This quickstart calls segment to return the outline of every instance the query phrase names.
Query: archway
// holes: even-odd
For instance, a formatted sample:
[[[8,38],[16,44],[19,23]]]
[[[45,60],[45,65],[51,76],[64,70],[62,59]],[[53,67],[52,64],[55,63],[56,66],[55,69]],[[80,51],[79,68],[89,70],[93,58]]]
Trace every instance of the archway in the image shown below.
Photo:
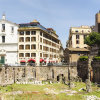
[[[57,81],[60,82],[64,82],[65,80],[65,78],[63,74],[59,74],[57,77]]]

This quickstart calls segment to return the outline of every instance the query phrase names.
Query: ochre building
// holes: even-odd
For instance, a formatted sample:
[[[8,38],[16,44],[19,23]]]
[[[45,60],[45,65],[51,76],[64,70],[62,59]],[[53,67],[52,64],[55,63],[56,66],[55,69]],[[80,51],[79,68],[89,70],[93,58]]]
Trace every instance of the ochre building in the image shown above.
[[[79,27],[71,27],[70,30],[69,39],[68,39],[66,47],[67,47],[65,50],[65,58],[66,62],[71,62],[69,63],[77,62],[80,56],[84,55],[88,55],[89,50],[88,49],[88,45],[85,44],[84,41],[87,36],[92,32],[91,27],[87,26],[81,26]]]

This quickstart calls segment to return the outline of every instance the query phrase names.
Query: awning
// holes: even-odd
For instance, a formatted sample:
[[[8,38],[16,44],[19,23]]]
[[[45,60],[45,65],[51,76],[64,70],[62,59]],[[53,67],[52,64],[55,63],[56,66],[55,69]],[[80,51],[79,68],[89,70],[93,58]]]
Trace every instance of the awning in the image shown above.
[[[54,63],[56,61],[51,61],[49,62]]]
[[[25,62],[23,63],[27,62],[25,60],[21,60],[20,62]]]
[[[29,59],[28,62],[32,62],[30,61],[36,62],[36,60],[34,59]]]
[[[40,59],[40,62],[43,62],[44,60],[45,59]]]

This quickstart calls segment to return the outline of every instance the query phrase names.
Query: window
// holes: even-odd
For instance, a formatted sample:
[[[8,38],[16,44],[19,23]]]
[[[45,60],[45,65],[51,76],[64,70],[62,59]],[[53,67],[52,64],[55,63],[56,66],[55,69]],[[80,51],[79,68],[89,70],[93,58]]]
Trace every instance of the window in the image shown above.
[[[36,53],[31,53],[31,57],[36,57]]]
[[[56,44],[54,43],[51,44],[53,45],[51,46],[56,47]]]
[[[42,57],[42,53],[40,53],[40,57]]]
[[[14,27],[11,27],[11,33],[14,33]]]
[[[24,37],[20,37],[19,40],[19,42],[24,42]]]
[[[26,31],[26,35],[30,35],[30,31]]]
[[[31,41],[36,41],[36,37],[31,37]]]
[[[26,57],[30,57],[30,53],[26,53],[25,56]]]
[[[22,31],[21,30],[20,35],[24,35],[24,31]]]
[[[45,51],[49,51],[49,48],[45,46],[43,46],[43,50]]]
[[[30,42],[30,37],[26,37],[26,42]]]
[[[50,58],[52,58],[52,55],[50,53]]]
[[[77,32],[78,32],[78,30],[74,31]]]
[[[87,49],[87,47],[83,47],[86,49]]]
[[[31,49],[36,49],[36,45],[34,43],[32,46],[31,44]]]
[[[2,32],[5,32],[5,24],[2,24]]]
[[[49,40],[49,45],[51,45],[51,42]]]
[[[56,55],[54,55],[54,58],[56,58]]]
[[[43,54],[43,57],[48,57],[48,54]]]
[[[19,49],[24,49],[24,45],[19,45]]]
[[[19,57],[24,57],[24,53],[19,53]]]
[[[42,38],[40,38],[40,42],[42,42]]]
[[[75,47],[78,48],[80,47]]]
[[[43,43],[46,43],[46,41],[47,40],[43,39]]]
[[[79,39],[79,35],[76,35],[76,39]]]
[[[88,35],[84,35],[84,41],[85,39],[87,36]]]
[[[84,33],[84,30],[82,30],[82,33]]]
[[[31,35],[36,35],[36,31],[31,31]]]
[[[42,36],[42,32],[40,32],[41,37]]]
[[[29,50],[30,49],[30,45],[26,45],[25,49]]]
[[[2,36],[2,43],[5,43],[5,36]]]
[[[88,35],[84,35],[84,41],[85,39],[87,36]],[[85,45],[85,42],[84,43]]]
[[[76,44],[79,44],[79,40],[76,40]]]
[[[40,45],[40,50],[42,50],[42,45]]]
[[[50,52],[52,52],[52,48],[50,48]]]

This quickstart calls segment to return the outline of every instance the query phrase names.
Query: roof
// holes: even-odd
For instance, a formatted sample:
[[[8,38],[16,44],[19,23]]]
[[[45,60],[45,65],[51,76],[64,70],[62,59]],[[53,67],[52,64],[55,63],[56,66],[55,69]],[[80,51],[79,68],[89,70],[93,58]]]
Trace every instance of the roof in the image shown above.
[[[85,48],[66,48],[70,51],[85,51],[89,52],[89,50]]]
[[[76,29],[90,29],[90,26],[84,25],[82,25],[78,27],[71,27],[71,29],[75,28]]]
[[[35,19],[34,21],[33,19],[33,21],[29,23],[25,23],[19,24],[19,29],[17,30],[20,30],[27,29],[25,30],[30,29],[34,29],[32,28],[36,29],[40,29],[49,33],[51,33],[52,36],[53,34],[57,37],[59,36],[56,34],[56,30],[55,32],[53,28],[46,28],[43,26]],[[53,35],[53,37],[54,37],[54,36]]]
[[[34,21],[29,23],[25,23],[19,24],[20,29],[21,28],[34,28],[32,27],[36,28],[37,27],[43,30],[48,32],[48,30],[40,24],[37,20],[32,20]]]
[[[6,20],[0,19],[0,22],[4,22],[9,23],[14,25],[19,26],[19,25],[10,21]]]

